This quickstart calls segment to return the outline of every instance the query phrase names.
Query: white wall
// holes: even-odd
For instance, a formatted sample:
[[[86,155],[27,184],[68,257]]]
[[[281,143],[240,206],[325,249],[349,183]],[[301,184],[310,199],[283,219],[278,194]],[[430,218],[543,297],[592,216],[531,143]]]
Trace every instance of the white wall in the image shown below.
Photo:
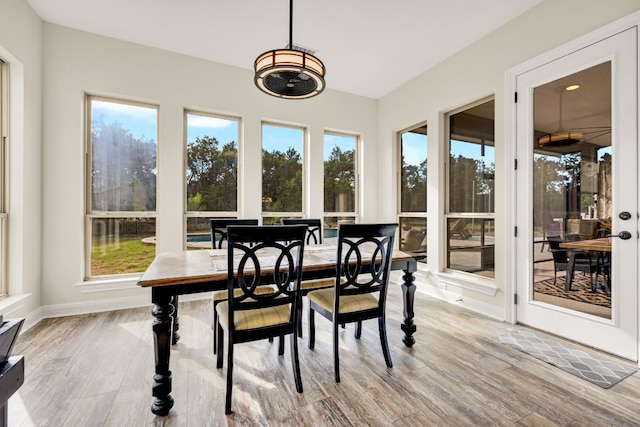
[[[619,0],[608,2],[597,0],[546,0],[496,31],[481,39],[379,100],[379,154],[381,177],[379,184],[382,191],[396,192],[394,168],[396,162],[395,133],[426,120],[429,128],[428,175],[428,249],[429,270],[420,280],[422,290],[454,301],[461,300],[462,304],[495,317],[505,319],[507,267],[504,261],[507,257],[505,244],[513,231],[506,228],[511,202],[506,199],[506,177],[512,166],[512,159],[505,160],[506,134],[506,102],[513,102],[513,94],[505,93],[505,74],[508,69],[639,9],[640,3],[636,0]],[[447,112],[490,95],[495,95],[496,212],[495,281],[489,282],[441,273],[444,262],[444,233],[437,231],[443,228],[445,170],[443,166],[447,154],[442,116]],[[389,219],[395,216],[395,206],[382,204],[380,208],[382,217]]]
[[[0,300],[0,312],[7,317],[19,316],[38,310],[41,304],[41,211],[41,122],[42,88],[42,23],[25,0],[2,0],[0,4],[0,58],[9,65],[9,139],[9,216],[8,284],[11,297]]]
[[[256,88],[250,71],[78,31],[50,24],[44,24],[44,64],[43,189],[43,250],[49,256],[43,257],[43,305],[54,306],[71,304],[97,308],[96,302],[116,298],[136,298],[144,294],[144,301],[151,303],[148,294],[132,285],[132,290],[91,293],[83,293],[75,286],[83,281],[83,248],[84,218],[83,109],[85,93],[126,98],[159,105],[158,212],[157,227],[158,251],[183,250],[184,149],[183,130],[183,108],[224,113],[242,117],[244,138],[241,163],[244,168],[243,195],[244,217],[260,217],[261,210],[261,120],[275,120],[309,127],[310,150],[307,154],[313,174],[310,184],[309,216],[322,216],[322,195],[323,135],[325,128],[361,133],[364,143],[364,163],[363,192],[366,196],[362,219],[369,222],[377,219],[377,195],[374,171],[377,164],[377,101],[330,90],[315,98],[302,101],[282,100],[263,94]]]

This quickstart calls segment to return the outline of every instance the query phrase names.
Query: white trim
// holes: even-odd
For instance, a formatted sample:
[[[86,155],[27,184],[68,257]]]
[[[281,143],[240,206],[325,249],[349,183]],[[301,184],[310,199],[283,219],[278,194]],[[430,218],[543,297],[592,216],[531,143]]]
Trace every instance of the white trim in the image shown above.
[[[140,279],[141,276],[134,276],[136,277],[117,278],[113,278],[98,280],[87,280],[75,285],[81,293],[104,292],[120,290],[126,290],[139,289],[137,283]]]
[[[32,294],[22,294],[24,295],[12,296],[8,296],[4,298],[0,299],[0,313],[7,316],[16,311],[23,308],[23,301],[32,296]]]
[[[145,295],[140,295],[131,297],[113,298],[79,303],[61,304],[45,306],[39,307],[25,316],[25,322],[21,330],[22,334],[37,324],[44,319],[103,312],[150,306],[152,306],[150,292]],[[205,299],[211,299],[211,292],[200,293],[180,296],[180,302],[193,301]],[[151,319],[151,312],[148,317]]]
[[[469,277],[459,275],[445,272],[437,272],[433,274],[445,287],[449,285],[470,290],[486,295],[495,296],[499,288],[496,285],[494,280],[487,280],[483,279],[479,276],[473,277],[469,276]]]
[[[463,296],[458,293],[447,290],[446,288],[435,286],[421,280],[419,275],[415,283],[417,291],[428,296],[453,304],[500,321],[504,321],[506,315],[504,308],[483,302],[467,296]],[[429,310],[429,306],[424,306],[417,309]],[[393,282],[397,284],[402,282],[395,280]]]

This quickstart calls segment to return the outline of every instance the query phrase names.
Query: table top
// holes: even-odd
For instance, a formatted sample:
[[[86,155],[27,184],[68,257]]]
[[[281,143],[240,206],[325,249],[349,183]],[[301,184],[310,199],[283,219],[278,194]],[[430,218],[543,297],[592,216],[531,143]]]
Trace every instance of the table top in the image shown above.
[[[611,242],[609,237],[595,239],[564,242],[560,243],[560,247],[570,249],[577,249],[597,251],[607,252],[611,252]]]
[[[154,287],[220,281],[227,280],[227,249],[216,249],[214,250],[194,250],[159,253],[149,266],[137,284],[142,287]],[[336,267],[336,245],[310,245],[305,247],[305,251],[303,263],[303,272],[309,272],[325,270]],[[415,262],[415,258],[409,254],[398,250],[393,250],[393,262],[404,261]]]

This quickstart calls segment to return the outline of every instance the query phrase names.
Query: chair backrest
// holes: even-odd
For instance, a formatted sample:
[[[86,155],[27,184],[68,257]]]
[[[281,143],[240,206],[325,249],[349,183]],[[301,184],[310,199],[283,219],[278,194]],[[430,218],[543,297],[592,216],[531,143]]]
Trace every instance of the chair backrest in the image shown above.
[[[322,224],[320,219],[311,219],[289,218],[283,218],[282,221],[283,225],[307,225],[307,231],[306,244],[322,244]]]
[[[227,227],[230,225],[259,225],[259,219],[246,219],[224,218],[210,218],[212,249],[221,249],[223,246],[223,242],[227,241]]]
[[[334,309],[338,312],[340,296],[379,292],[378,300],[380,309],[384,307],[391,266],[395,235],[399,224],[344,224],[339,226],[338,233],[337,260],[336,271],[336,294]]]
[[[305,225],[285,226],[234,226],[227,227],[228,273],[227,283],[230,320],[234,311],[264,308],[292,304],[290,323],[295,326],[297,304],[302,301],[299,292],[304,249],[304,241],[306,230]],[[269,284],[274,288],[272,293],[257,293],[256,289],[260,286]]]
[[[554,263],[559,264],[568,264],[568,255],[567,250],[560,247],[560,243],[564,240],[559,236],[549,236],[547,238],[549,245],[550,252],[551,252],[553,257]]]

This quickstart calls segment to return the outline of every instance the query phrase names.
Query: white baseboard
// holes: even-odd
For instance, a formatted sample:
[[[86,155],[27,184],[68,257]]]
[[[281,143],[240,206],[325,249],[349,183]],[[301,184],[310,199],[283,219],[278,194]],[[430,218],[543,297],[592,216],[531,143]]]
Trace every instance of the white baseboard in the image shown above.
[[[129,297],[107,299],[78,303],[60,304],[54,305],[42,306],[31,312],[26,317],[20,333],[24,333],[44,319],[110,311],[142,307],[146,306],[151,307],[151,299],[150,295],[144,295]],[[180,301],[190,301],[211,298],[211,292],[209,292],[180,296]]]
[[[416,291],[452,304],[458,305],[480,314],[487,316],[500,321],[505,321],[506,317],[506,309],[474,299],[466,295],[462,295],[452,291],[446,286],[439,286],[430,282],[435,279],[435,283],[440,283],[437,277],[428,272],[417,272],[415,276]],[[399,284],[403,282],[400,277],[393,277],[392,281]]]

